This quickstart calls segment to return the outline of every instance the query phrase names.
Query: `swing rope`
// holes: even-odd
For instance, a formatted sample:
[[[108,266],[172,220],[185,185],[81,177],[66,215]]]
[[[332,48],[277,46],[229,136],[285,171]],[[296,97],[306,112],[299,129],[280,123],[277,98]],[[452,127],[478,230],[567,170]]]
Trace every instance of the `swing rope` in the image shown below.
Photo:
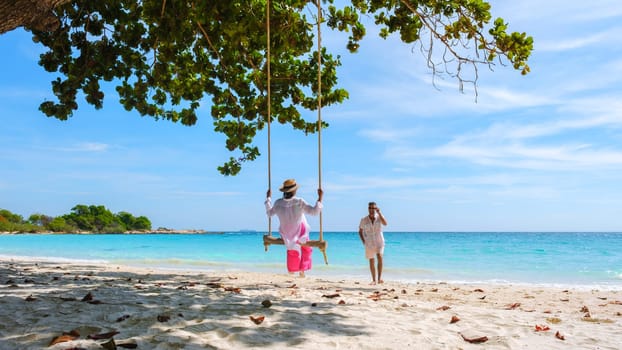
[[[317,123],[318,131],[318,188],[322,190],[322,173],[321,169],[322,161],[321,146],[322,142],[321,138],[322,120],[321,116],[322,100],[322,87],[321,80],[322,76],[321,72],[322,68],[321,45],[321,22],[322,24],[321,0],[317,0],[316,3],[318,11],[317,38],[317,57],[318,63],[317,82],[318,118]],[[268,188],[271,193],[271,127],[271,85],[270,48],[271,44],[270,31],[270,14],[271,0],[266,0],[266,25],[267,47],[266,51],[267,85],[267,127],[268,141],[267,145],[268,149]],[[327,243],[323,238],[323,221],[322,212],[319,213],[319,241],[309,241],[304,245],[317,247],[322,251],[326,265],[328,263],[326,251]],[[264,245],[266,252],[270,244],[283,244],[282,239],[276,239],[272,237],[272,221],[269,215],[268,234],[264,236]]]
[[[266,51],[267,85],[267,130],[268,142],[267,146],[268,152],[268,188],[271,193],[271,126],[271,86],[270,45],[271,41],[270,34],[270,0],[267,0],[266,7],[266,19],[267,47]],[[268,216],[268,235],[271,236],[272,234],[272,221],[271,216]],[[266,252],[269,246],[265,245]]]
[[[317,42],[318,50],[317,48],[318,69],[317,76],[318,82],[317,95],[318,105],[317,109],[318,113],[318,119],[317,123],[318,129],[318,184],[319,189],[322,189],[322,157],[321,140],[322,120],[321,116],[322,100],[322,95],[321,72],[322,68],[321,45],[321,29],[322,17],[320,0],[317,0],[318,15],[317,20],[318,20],[317,29]],[[323,242],[323,235],[322,212],[319,213],[319,240]],[[327,260],[325,250],[322,250],[326,261]]]

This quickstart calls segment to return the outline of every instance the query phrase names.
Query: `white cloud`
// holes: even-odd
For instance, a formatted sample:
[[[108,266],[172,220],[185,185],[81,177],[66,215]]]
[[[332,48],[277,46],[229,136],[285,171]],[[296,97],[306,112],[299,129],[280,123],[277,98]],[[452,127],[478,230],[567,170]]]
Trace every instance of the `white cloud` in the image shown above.
[[[110,147],[110,145],[102,143],[94,142],[86,142],[82,143],[76,144],[70,147],[63,147],[56,149],[60,151],[71,152],[103,152],[107,151]]]
[[[421,133],[420,130],[411,128],[396,129],[392,128],[374,128],[370,129],[364,129],[359,131],[358,134],[363,137],[367,138],[375,142],[397,142],[400,140],[409,139],[415,137]]]
[[[580,37],[575,37],[564,40],[546,41],[547,40],[539,41],[535,41],[534,46],[536,51],[544,51],[557,52],[580,49],[589,46],[601,44],[609,46],[613,43],[617,42],[622,34],[622,30],[619,28],[614,28],[606,31],[594,33],[593,34]]]

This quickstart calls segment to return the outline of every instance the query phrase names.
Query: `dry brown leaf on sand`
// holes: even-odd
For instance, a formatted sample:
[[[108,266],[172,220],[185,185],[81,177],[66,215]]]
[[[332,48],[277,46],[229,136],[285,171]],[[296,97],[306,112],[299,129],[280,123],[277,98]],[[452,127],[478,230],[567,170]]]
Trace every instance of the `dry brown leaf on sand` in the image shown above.
[[[563,336],[558,330],[555,335],[556,338],[561,340],[565,340],[565,336]]]
[[[514,304],[509,304],[506,308],[506,310],[513,310],[520,306],[522,304],[518,303],[512,303]]]
[[[255,317],[251,315],[252,316],[249,316],[251,320],[252,321],[257,325],[261,324],[264,321],[265,317],[266,316],[261,316]]]
[[[87,293],[81,300],[82,301],[91,301],[93,300],[93,296],[91,292]]]
[[[340,296],[340,294],[336,293],[332,294],[326,294],[322,295],[322,297],[327,298],[335,298]]]
[[[96,334],[92,334],[87,336],[88,339],[96,340],[107,339],[111,338],[115,335],[119,334],[119,332],[117,331],[111,331],[111,332]]]
[[[166,315],[158,315],[157,318],[158,321],[161,322],[166,322],[170,320],[170,316]]]
[[[546,325],[540,325],[536,324],[535,327],[535,331],[538,332],[543,331],[547,331],[551,329]]]
[[[478,343],[482,343],[488,341],[488,340],[487,336],[466,335],[461,333],[460,334],[464,340],[470,343],[474,343],[474,344]]]
[[[72,341],[76,339],[77,339],[77,337],[72,335],[64,334],[51,339],[53,340],[47,345],[50,346],[64,342]]]
[[[455,323],[461,320],[460,319],[459,317],[454,315],[454,317],[453,315],[450,321],[450,325],[451,324]]]

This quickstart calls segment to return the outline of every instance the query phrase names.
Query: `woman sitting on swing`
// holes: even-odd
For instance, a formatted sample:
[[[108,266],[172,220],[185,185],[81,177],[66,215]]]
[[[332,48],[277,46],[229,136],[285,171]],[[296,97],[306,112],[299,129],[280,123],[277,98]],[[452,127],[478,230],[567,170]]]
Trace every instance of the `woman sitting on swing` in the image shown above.
[[[318,189],[318,199],[315,206],[311,206],[303,199],[295,196],[298,186],[294,179],[289,179],[284,181],[279,190],[283,192],[283,198],[278,199],[272,207],[271,198],[271,190],[267,190],[267,197],[265,203],[267,216],[272,216],[277,215],[280,223],[279,232],[283,240],[287,250],[287,268],[289,273],[299,272],[301,277],[305,277],[305,271],[311,269],[312,265],[312,247],[300,245],[309,241],[309,237],[310,227],[306,220],[305,214],[314,215],[319,215],[322,209],[322,202],[323,192],[321,188]]]

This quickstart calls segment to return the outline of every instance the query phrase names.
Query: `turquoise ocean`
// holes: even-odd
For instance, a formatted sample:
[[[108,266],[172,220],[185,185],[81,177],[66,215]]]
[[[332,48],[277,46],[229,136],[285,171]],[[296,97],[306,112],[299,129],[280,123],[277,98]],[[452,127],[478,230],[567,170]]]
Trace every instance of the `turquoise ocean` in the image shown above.
[[[384,281],[472,283],[500,283],[527,284],[622,290],[622,233],[548,232],[544,233],[528,232],[385,232]],[[277,273],[285,273],[285,250],[283,246],[272,246],[265,252],[261,232],[226,232],[221,234],[131,234],[80,235],[36,234],[0,235],[0,261],[5,263],[16,257],[56,261],[92,262],[143,267],[211,272],[234,271],[251,271]],[[314,249],[314,266],[307,276],[369,281],[369,267],[357,232],[324,232],[324,238],[328,243],[326,265],[320,250]],[[312,239],[317,239],[318,232],[312,234]]]

